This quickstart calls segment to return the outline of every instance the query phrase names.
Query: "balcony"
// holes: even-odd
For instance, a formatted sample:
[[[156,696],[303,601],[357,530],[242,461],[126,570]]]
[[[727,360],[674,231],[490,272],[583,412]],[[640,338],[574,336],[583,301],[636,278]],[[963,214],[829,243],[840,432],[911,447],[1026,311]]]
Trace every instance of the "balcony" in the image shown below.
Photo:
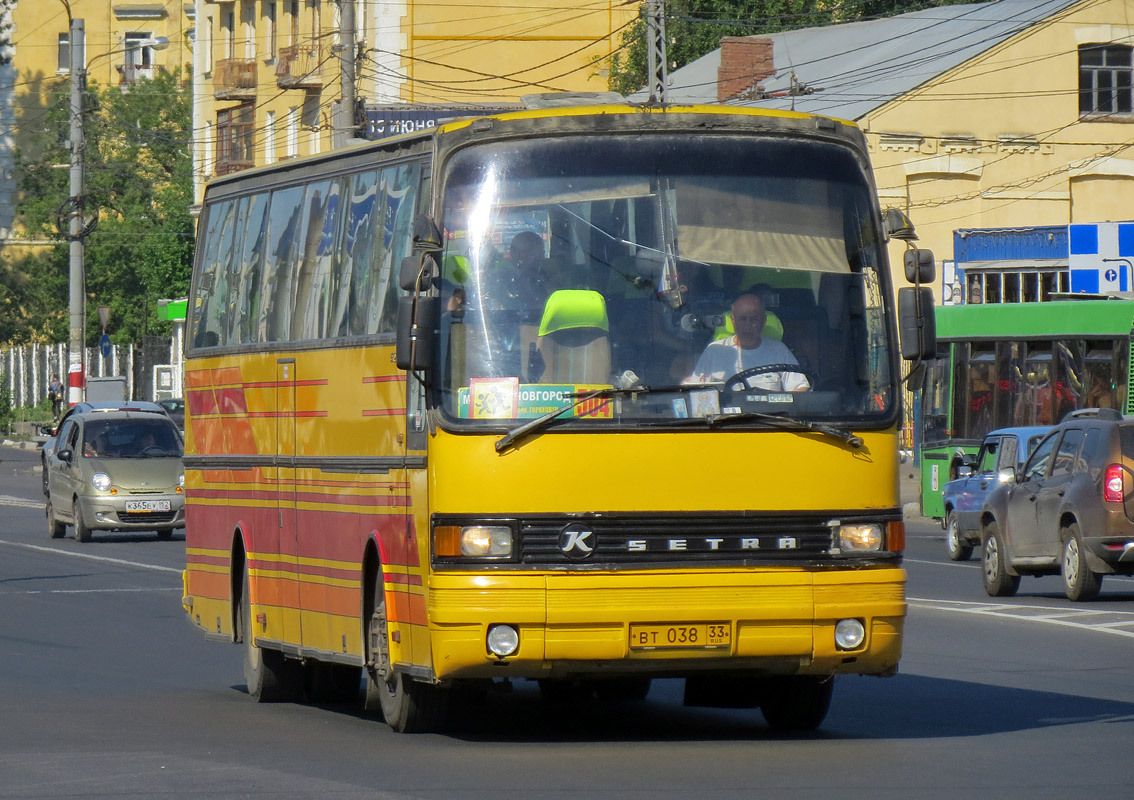
[[[324,83],[321,75],[322,65],[326,55],[325,48],[315,44],[298,44],[280,48],[276,68],[277,84],[280,89],[293,89],[316,90],[321,89]]]
[[[157,76],[161,71],[160,67],[154,65],[128,64],[123,64],[115,66],[120,76],[119,82],[119,86],[125,88],[133,85],[142,79],[151,80]]]
[[[215,63],[213,73],[213,86],[215,100],[252,100],[256,98],[257,78],[257,65],[255,59],[222,59]]]

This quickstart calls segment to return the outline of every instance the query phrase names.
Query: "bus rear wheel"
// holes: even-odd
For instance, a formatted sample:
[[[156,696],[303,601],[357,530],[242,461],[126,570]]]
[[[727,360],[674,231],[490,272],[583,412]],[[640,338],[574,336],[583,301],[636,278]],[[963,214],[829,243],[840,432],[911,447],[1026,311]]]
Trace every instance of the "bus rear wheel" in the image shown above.
[[[260,648],[253,643],[248,570],[244,569],[239,619],[240,629],[239,633],[244,647],[243,670],[248,692],[253,700],[260,703],[279,702],[291,702],[299,699],[302,688],[302,667],[300,662],[288,659],[279,651]]]
[[[391,662],[388,634],[388,621],[383,579],[379,568],[374,583],[373,601],[367,629],[367,654],[366,681],[364,705],[369,710],[380,710],[388,725],[397,732],[412,733],[428,732],[442,727],[447,714],[448,692],[436,686],[419,682],[404,674],[394,670]]]
[[[773,729],[785,731],[808,731],[817,729],[822,723],[828,712],[833,692],[834,676],[789,676],[767,679],[760,706],[764,718]]]

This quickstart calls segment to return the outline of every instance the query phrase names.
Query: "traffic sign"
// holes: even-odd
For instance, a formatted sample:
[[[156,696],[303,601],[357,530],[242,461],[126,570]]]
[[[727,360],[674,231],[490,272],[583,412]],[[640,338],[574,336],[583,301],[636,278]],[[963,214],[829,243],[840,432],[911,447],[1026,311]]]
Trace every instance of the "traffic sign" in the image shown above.
[[[105,333],[101,335],[99,345],[101,355],[105,358],[109,358],[111,354],[111,348],[112,350],[111,341],[109,335]]]

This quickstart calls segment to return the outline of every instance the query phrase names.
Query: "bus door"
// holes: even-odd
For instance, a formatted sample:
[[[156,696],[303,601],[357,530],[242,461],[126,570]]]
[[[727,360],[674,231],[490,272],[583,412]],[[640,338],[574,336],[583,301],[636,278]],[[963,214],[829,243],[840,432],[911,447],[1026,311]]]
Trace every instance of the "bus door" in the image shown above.
[[[296,363],[294,358],[279,358],[276,367],[276,424],[278,552],[279,556],[280,604],[284,613],[283,641],[300,644],[302,640],[301,612],[302,606],[299,576],[300,566],[298,552],[296,513],[296,470],[294,464],[296,449]]]

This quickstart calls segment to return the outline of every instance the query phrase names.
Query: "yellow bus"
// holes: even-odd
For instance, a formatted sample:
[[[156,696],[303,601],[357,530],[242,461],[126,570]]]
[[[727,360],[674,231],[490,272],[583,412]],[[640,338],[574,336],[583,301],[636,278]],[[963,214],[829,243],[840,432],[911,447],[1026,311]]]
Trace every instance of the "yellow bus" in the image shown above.
[[[934,352],[924,292],[901,305],[902,349],[885,242],[910,233],[901,214],[879,212],[863,135],[852,123],[802,114],[727,107],[594,106],[532,109],[438,124],[435,129],[219,178],[205,192],[191,292],[186,367],[186,551],[183,604],[191,622],[210,639],[242,643],[249,694],[260,702],[357,696],[399,732],[440,727],[453,693],[529,679],[548,697],[644,698],[653,678],[683,678],[688,705],[759,708],[773,728],[810,729],[822,724],[837,674],[889,676],[898,669],[905,613],[904,529],[898,493],[899,359]],[[909,249],[906,273],[928,281],[929,253]]]

